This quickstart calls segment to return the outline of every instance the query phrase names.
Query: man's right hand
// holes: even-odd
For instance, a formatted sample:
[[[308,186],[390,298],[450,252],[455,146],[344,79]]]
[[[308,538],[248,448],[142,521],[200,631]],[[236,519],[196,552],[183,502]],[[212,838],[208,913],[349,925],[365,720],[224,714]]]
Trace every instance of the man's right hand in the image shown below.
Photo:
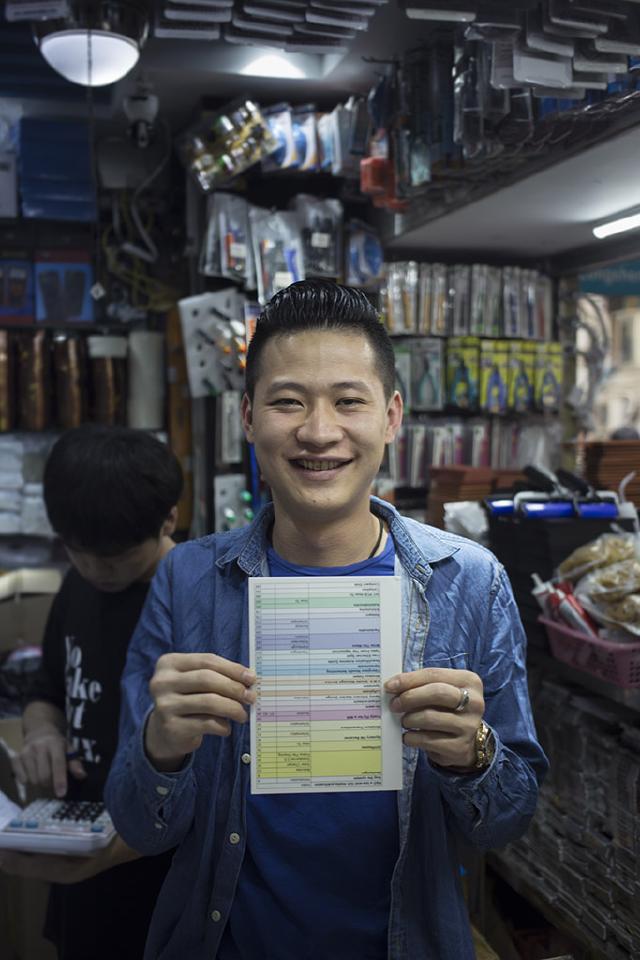
[[[157,769],[165,772],[176,771],[181,767],[186,756],[200,747],[204,735],[230,736],[232,720],[244,724],[248,719],[247,706],[255,702],[256,694],[252,687],[256,680],[255,672],[242,665],[210,653],[171,653],[160,657],[149,686],[154,706],[147,723],[145,734],[145,749],[149,758]]]
[[[65,797],[67,790],[67,770],[78,779],[85,779],[86,773],[80,759],[68,759],[68,746],[66,738],[61,732],[53,727],[43,727],[29,732],[25,737],[22,749],[12,760],[13,771],[16,778],[22,784],[32,784],[50,788],[52,786],[56,797]]]

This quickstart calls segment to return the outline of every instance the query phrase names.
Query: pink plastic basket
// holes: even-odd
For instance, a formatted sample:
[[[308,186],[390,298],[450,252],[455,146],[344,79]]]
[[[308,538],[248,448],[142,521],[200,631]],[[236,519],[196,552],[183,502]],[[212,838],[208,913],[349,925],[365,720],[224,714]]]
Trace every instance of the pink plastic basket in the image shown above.
[[[620,687],[640,687],[640,642],[628,643],[614,643],[601,639],[591,639],[561,623],[544,617],[539,617],[539,621],[546,629],[552,653],[555,658],[574,667]]]

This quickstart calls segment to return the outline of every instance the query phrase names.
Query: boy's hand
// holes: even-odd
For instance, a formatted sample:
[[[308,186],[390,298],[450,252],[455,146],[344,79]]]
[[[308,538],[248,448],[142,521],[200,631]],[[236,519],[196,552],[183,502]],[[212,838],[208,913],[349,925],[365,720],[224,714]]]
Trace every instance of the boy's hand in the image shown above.
[[[173,771],[179,769],[187,755],[199,748],[204,735],[229,736],[231,729],[231,720],[244,724],[248,718],[246,710],[248,705],[255,702],[256,694],[251,688],[257,679],[255,673],[242,665],[210,653],[174,653],[161,656],[149,685],[154,706],[147,723],[145,734],[145,750],[158,770]]]
[[[403,737],[404,744],[424,750],[432,761],[439,766],[469,772],[475,768],[475,738],[484,713],[483,684],[480,676],[469,671],[445,668],[427,668],[398,675],[385,683],[385,690],[393,695],[390,705],[391,711],[402,714],[401,721],[407,731]],[[468,700],[463,710],[459,712],[463,691],[467,692]]]
[[[13,772],[18,782],[24,784],[28,783],[48,787],[52,786],[56,798],[65,797],[67,790],[67,769],[76,779],[83,779],[87,776],[80,759],[69,757],[67,740],[62,733],[52,728],[38,729],[26,734],[21,752],[12,759]]]

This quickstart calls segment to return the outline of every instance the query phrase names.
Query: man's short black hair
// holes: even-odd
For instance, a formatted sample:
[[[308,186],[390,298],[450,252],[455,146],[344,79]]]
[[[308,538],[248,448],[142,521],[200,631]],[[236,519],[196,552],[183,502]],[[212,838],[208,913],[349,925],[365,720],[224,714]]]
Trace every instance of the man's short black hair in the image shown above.
[[[325,280],[308,280],[295,283],[277,293],[265,307],[257,321],[255,332],[251,340],[247,355],[245,382],[247,395],[252,401],[260,370],[260,359],[266,343],[272,338],[312,330],[343,330],[348,333],[359,333],[366,337],[375,353],[377,362],[377,370],[384,389],[385,398],[389,400],[393,394],[395,386],[395,366],[393,346],[376,310],[362,291]]]
[[[51,525],[67,546],[104,556],[115,555],[159,535],[163,524],[180,497],[183,483],[182,470],[176,457],[166,445],[149,433],[134,428],[86,425],[66,431],[53,446],[46,463],[44,473],[44,498]]]

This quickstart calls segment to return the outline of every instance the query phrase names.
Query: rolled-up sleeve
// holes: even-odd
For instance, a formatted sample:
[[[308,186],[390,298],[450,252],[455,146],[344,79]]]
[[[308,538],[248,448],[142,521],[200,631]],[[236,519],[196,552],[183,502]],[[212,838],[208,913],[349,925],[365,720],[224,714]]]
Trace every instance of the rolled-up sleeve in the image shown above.
[[[489,767],[477,775],[451,774],[441,769],[436,770],[442,791],[457,828],[470,843],[484,849],[503,846],[523,834],[536,808],[539,786],[548,768],[548,762],[537,739],[528,693],[526,667],[526,639],[509,580],[502,566],[497,566],[486,617],[479,638],[473,670],[483,679],[485,704],[484,719],[493,732],[496,748],[494,759]]]

